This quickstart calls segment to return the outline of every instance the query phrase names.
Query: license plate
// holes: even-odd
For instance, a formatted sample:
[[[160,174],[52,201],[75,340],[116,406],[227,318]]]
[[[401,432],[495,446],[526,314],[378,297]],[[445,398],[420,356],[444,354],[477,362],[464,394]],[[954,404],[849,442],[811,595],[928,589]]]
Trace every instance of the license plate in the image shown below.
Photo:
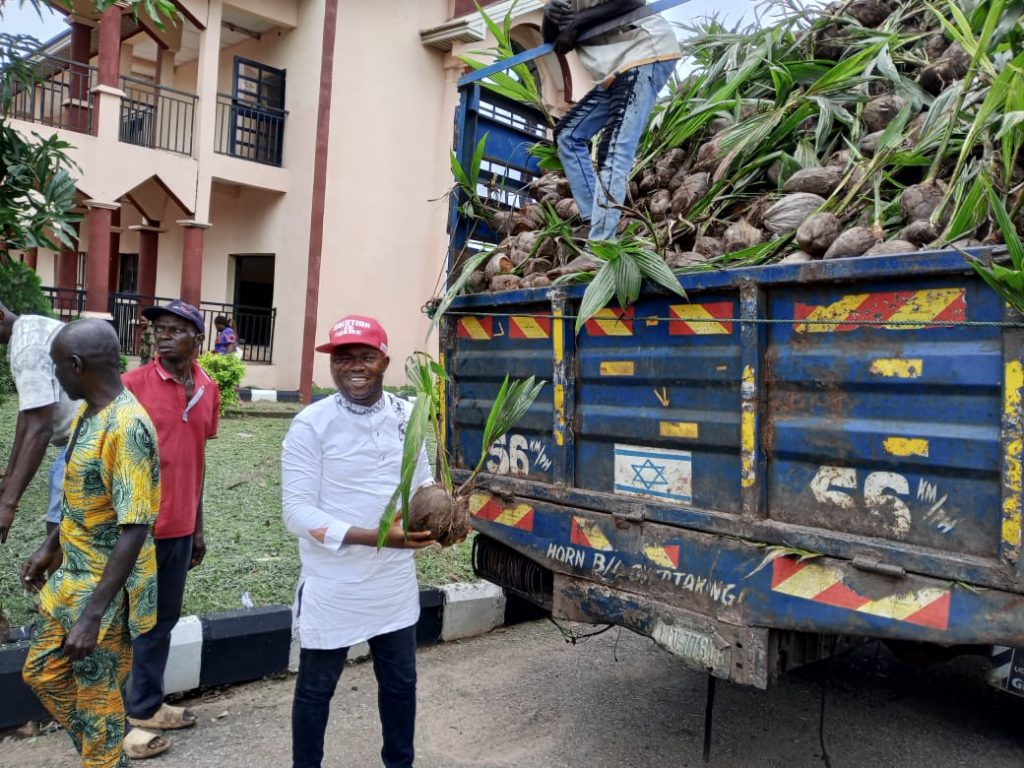
[[[722,643],[716,639],[713,632],[700,628],[678,624],[668,624],[659,622],[655,627],[652,636],[657,643],[692,666],[698,669],[715,671],[721,674],[728,674],[731,660],[729,646],[719,647]]]

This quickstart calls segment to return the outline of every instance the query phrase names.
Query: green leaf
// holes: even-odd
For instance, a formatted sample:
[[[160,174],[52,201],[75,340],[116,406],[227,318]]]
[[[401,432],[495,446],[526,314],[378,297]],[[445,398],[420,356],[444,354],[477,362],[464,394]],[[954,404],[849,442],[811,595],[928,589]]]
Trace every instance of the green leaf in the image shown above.
[[[598,271],[586,289],[582,298],[576,321],[575,328],[577,335],[588,320],[607,305],[616,292],[615,277],[615,266],[610,262],[606,262]]]
[[[1024,262],[1024,248],[1015,226],[1002,202],[990,184],[989,184],[986,191],[991,206],[995,214],[1000,230],[1008,249],[1010,257],[1015,269],[1020,271]]]

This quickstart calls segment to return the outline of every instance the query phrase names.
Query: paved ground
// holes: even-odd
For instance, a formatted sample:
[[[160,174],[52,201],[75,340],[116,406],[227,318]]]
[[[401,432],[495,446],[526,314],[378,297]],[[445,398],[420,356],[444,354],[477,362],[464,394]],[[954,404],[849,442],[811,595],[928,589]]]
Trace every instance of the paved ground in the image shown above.
[[[705,680],[645,639],[618,629],[570,647],[548,622],[539,622],[497,631],[470,641],[424,649],[420,655],[419,768],[643,768],[700,766]],[[903,665],[876,645],[834,663],[828,689],[826,737],[834,768],[976,768],[1018,768],[1024,764],[1024,702],[989,689],[983,682],[983,665],[967,658],[923,670]],[[719,768],[812,768],[823,765],[818,744],[819,669],[795,672],[767,692],[718,684],[712,767]],[[149,763],[153,768],[289,767],[289,713],[292,677],[210,692],[189,702],[202,717],[196,729],[175,735],[172,750]],[[378,765],[379,733],[371,666],[363,662],[347,669],[339,686],[329,730],[326,768],[364,768]],[[33,739],[0,744],[0,765],[4,768],[64,768],[78,765],[64,733],[53,733]]]

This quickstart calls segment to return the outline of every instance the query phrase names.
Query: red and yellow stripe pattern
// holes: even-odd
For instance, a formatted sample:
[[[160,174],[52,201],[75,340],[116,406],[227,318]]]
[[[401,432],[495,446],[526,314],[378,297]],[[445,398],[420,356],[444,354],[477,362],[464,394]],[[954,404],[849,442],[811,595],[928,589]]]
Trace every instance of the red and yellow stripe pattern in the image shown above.
[[[492,339],[494,334],[494,325],[493,318],[489,316],[481,317],[467,316],[459,318],[457,326],[457,337],[474,341],[487,341]]]
[[[860,328],[879,328],[887,330],[914,330],[928,327],[928,321],[964,321],[966,317],[966,288],[945,288],[941,289],[852,294],[842,297],[828,305],[795,304],[794,317],[799,321],[815,321],[794,323],[795,333],[825,333],[854,331]],[[876,325],[861,325],[865,320],[874,323],[888,322]]]
[[[600,310],[589,320],[585,324],[585,330],[589,336],[632,336],[634,332],[634,307],[625,310],[607,307]]]
[[[733,333],[733,323],[727,319],[734,317],[732,301],[692,304],[670,305],[669,310],[672,318],[669,323],[669,335],[728,335]]]
[[[666,546],[650,546],[644,547],[644,553],[648,560],[655,564],[664,568],[678,569],[680,560],[680,545],[668,545]]]
[[[613,548],[609,540],[598,525],[582,517],[574,516],[571,524],[570,539],[571,543],[575,545],[603,551],[611,551]]]
[[[551,318],[542,316],[526,315],[516,315],[510,317],[509,328],[509,337],[513,339],[526,339],[530,340],[543,339],[549,339],[551,335]]]
[[[524,503],[504,504],[498,499],[486,493],[475,493],[470,496],[469,505],[470,515],[476,518],[528,532],[532,532],[534,523],[534,508]]]
[[[906,593],[883,596],[865,597],[845,584],[843,571],[836,567],[814,562],[801,562],[791,557],[781,557],[773,561],[772,583],[771,590],[775,592],[865,614],[941,630],[948,630],[951,596],[951,588],[925,588]]]

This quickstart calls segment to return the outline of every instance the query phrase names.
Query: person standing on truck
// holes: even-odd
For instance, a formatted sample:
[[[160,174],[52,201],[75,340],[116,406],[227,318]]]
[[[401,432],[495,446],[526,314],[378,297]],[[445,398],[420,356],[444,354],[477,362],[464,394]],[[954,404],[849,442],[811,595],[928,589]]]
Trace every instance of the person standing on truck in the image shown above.
[[[170,645],[170,634],[181,615],[187,572],[201,564],[206,552],[203,518],[203,488],[206,468],[205,445],[218,434],[220,395],[216,384],[195,361],[202,348],[206,328],[201,311],[187,303],[176,299],[163,306],[148,307],[142,312],[152,325],[158,359],[123,376],[124,386],[133,393],[149,415],[155,427],[160,449],[160,466],[163,483],[159,515],[154,529],[157,563],[157,620],[154,627],[134,640],[131,681],[126,700],[128,723],[134,728],[125,739],[125,750],[132,759],[153,756],[156,731],[193,727],[198,719],[189,709],[164,703],[164,679]],[[165,750],[168,741],[161,737],[161,744]]]
[[[331,375],[338,391],[334,396],[308,406],[296,416],[284,440],[282,456],[282,502],[285,527],[298,538],[302,568],[296,591],[293,625],[299,633],[301,651],[292,712],[293,768],[320,768],[331,700],[351,646],[367,640],[379,689],[378,704],[383,736],[382,759],[385,768],[413,767],[416,699],[416,625],[419,615],[419,594],[413,550],[428,546],[435,537],[431,532],[403,533],[400,514],[389,529],[383,549],[377,550],[378,526],[383,513],[400,480],[404,435],[412,407],[405,401],[383,390],[383,377],[389,363],[387,334],[373,318],[351,315],[338,321],[317,351],[330,354]],[[433,482],[425,452],[421,448],[413,481],[413,490]]]
[[[0,345],[7,345],[10,367],[18,397],[18,416],[8,464],[0,482],[0,543],[6,542],[22,495],[40,467],[49,445],[61,447],[66,444],[75,409],[56,377],[54,364],[50,354],[52,340],[65,324],[53,318],[35,315],[17,315],[0,303]],[[49,470],[49,504],[46,516],[47,531],[52,533],[60,521],[62,488],[65,464],[64,451],[60,449]]]
[[[625,200],[628,179],[638,143],[659,92],[665,86],[682,54],[669,22],[655,14],[576,46],[577,37],[591,28],[645,6],[644,0],[548,0],[544,10],[542,34],[545,42],[552,43],[560,56],[575,48],[580,61],[596,85],[555,125],[554,140],[568,181],[582,218],[590,224],[588,240],[615,240],[621,213],[619,208]],[[594,270],[603,263],[587,252],[555,271],[560,274]],[[596,174],[591,159],[590,140],[600,132],[601,137],[598,149]]]

